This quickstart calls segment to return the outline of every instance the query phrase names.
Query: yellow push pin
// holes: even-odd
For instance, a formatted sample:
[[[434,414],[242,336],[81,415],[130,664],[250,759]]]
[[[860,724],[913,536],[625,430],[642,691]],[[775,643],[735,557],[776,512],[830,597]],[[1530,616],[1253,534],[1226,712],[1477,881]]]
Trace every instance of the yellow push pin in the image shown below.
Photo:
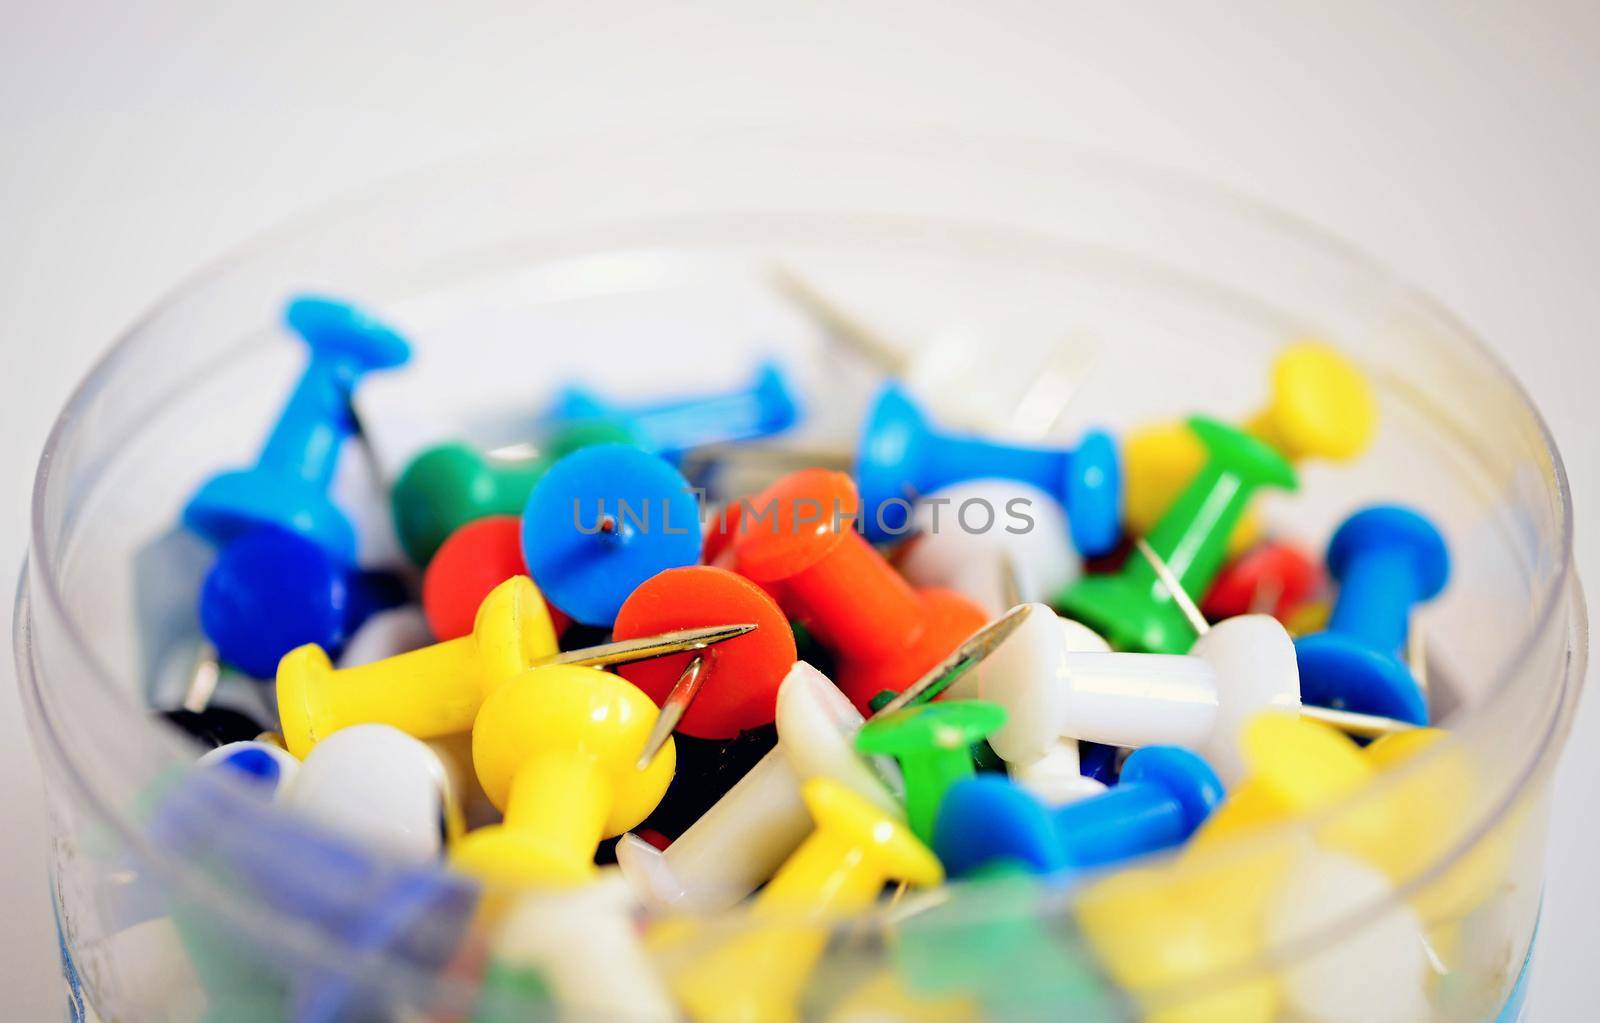
[[[1360,455],[1370,444],[1376,428],[1376,406],[1369,384],[1359,368],[1335,348],[1315,341],[1300,341],[1285,348],[1273,363],[1270,404],[1247,420],[1244,429],[1272,446],[1293,463],[1312,457],[1344,462]],[[1205,450],[1183,424],[1162,424],[1129,434],[1123,449],[1125,519],[1129,532],[1139,536],[1149,531],[1205,462]],[[1230,551],[1236,554],[1252,544],[1259,534],[1259,519],[1252,514],[1244,519],[1231,538]]]
[[[1461,919],[1497,893],[1511,873],[1515,842],[1527,817],[1525,808],[1512,812],[1481,837],[1472,837],[1482,818],[1485,783],[1463,748],[1438,749],[1426,764],[1413,761],[1445,740],[1449,733],[1437,728],[1420,728],[1379,738],[1363,751],[1390,787],[1384,796],[1404,823],[1404,832],[1373,848],[1360,850],[1398,885],[1415,881],[1453,849],[1468,847],[1448,867],[1417,890],[1411,900],[1426,921],[1453,921]]]
[[[472,634],[361,666],[335,670],[324,650],[312,643],[287,653],[278,666],[276,686],[282,730],[289,752],[303,759],[317,742],[338,729],[354,723],[385,723],[423,740],[469,730],[483,700],[496,686],[558,649],[547,606],[530,578],[516,575],[491,591],[478,610]]]
[[[419,739],[439,738],[469,731],[485,697],[501,683],[530,667],[564,665],[607,666],[700,649],[754,631],[756,624],[742,623],[685,629],[559,652],[547,607],[529,577],[516,575],[493,589],[479,607],[472,634],[367,664],[335,670],[325,652],[315,644],[297,648],[281,659],[277,674],[278,705],[287,749],[302,759],[318,741],[342,727],[366,723],[388,724]]]
[[[1259,877],[1246,875],[1229,864],[1181,860],[1160,866],[1119,871],[1083,890],[1075,904],[1078,925],[1107,973],[1140,1004],[1142,1023],[1271,1023],[1279,1018],[1282,994],[1277,978],[1270,972],[1248,972],[1260,960],[1264,942],[1258,913],[1249,908],[1262,900]]]
[[[683,1007],[694,1020],[724,1023],[791,1020],[798,1017],[797,1003],[807,979],[827,944],[830,929],[826,919],[870,906],[888,882],[900,881],[915,885],[935,885],[945,876],[938,859],[890,814],[831,779],[816,778],[804,785],[803,796],[817,828],[785,863],[754,902],[751,913],[755,926],[681,972],[671,984]]]
[[[593,861],[598,842],[636,827],[657,805],[673,778],[676,748],[670,738],[642,771],[636,768],[637,757],[659,713],[654,701],[626,680],[592,667],[556,666],[528,669],[494,690],[485,700],[473,729],[473,761],[487,796],[504,814],[504,822],[473,831],[455,845],[451,859],[456,868],[490,883],[508,885],[570,885],[592,879],[598,870]]]

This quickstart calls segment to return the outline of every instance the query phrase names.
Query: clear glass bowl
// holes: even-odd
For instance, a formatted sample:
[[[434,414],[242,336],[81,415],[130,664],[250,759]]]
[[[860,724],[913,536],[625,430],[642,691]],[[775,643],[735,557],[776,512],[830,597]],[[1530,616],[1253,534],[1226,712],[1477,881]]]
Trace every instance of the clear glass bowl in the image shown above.
[[[41,460],[16,625],[22,692],[51,795],[59,924],[83,996],[102,1020],[321,1018],[299,998],[307,971],[359,985],[376,1017],[449,1019],[471,1011],[485,937],[475,928],[443,968],[348,947],[338,929],[290,918],[203,865],[163,853],[146,838],[151,799],[197,751],[149,716],[147,690],[162,660],[197,640],[187,608],[200,562],[172,537],[183,501],[210,471],[250,461],[303,358],[276,324],[285,297],[309,289],[366,302],[413,339],[418,354],[410,371],[371,383],[361,399],[381,465],[390,473],[419,442],[461,435],[488,446],[523,438],[543,396],[574,378],[626,396],[701,390],[742,382],[759,355],[776,355],[799,378],[811,415],[797,445],[848,445],[878,369],[834,343],[772,286],[775,266],[796,270],[890,336],[936,349],[910,372],[946,414],[993,421],[1025,407],[1067,408],[1056,430],[1069,438],[1091,423],[1121,429],[1195,410],[1241,418],[1264,397],[1269,360],[1283,343],[1308,333],[1338,343],[1372,375],[1384,418],[1374,450],[1352,466],[1307,465],[1301,495],[1263,501],[1268,524],[1317,548],[1350,509],[1380,499],[1417,505],[1445,529],[1455,570],[1446,595],[1421,611],[1435,706],[1452,737],[1319,817],[1184,857],[1155,860],[1107,888],[1092,878],[1067,890],[1030,885],[952,902],[924,928],[987,973],[915,967],[901,929],[918,896],[834,926],[833,940],[801,991],[803,1014],[847,1018],[979,1005],[991,1016],[1237,1020],[1286,1016],[1284,990],[1313,990],[1329,973],[1377,959],[1420,920],[1429,956],[1422,985],[1347,977],[1356,999],[1323,1018],[1489,1020],[1507,1005],[1531,945],[1539,907],[1548,784],[1576,705],[1587,647],[1581,593],[1571,563],[1572,513],[1560,458],[1538,414],[1506,368],[1446,312],[1357,253],[1290,219],[1210,186],[1045,145],[912,131],[789,129],[632,139],[588,138],[496,155],[344,203],[247,247],[180,287],[114,345],[63,410]],[[1381,887],[1277,924],[1270,943],[1254,932],[1275,859],[1314,841],[1327,845],[1384,812],[1405,860]],[[1048,929],[1100,980],[1086,988],[1038,983],[1023,957],[977,958],[1020,921]],[[691,926],[653,926],[652,956],[667,976],[760,924],[733,914]],[[368,558],[393,554],[381,500],[359,456],[345,456],[338,489],[361,513]],[[1038,392],[1042,364],[1071,365],[1071,395]],[[253,826],[251,814],[219,812],[218,828]]]

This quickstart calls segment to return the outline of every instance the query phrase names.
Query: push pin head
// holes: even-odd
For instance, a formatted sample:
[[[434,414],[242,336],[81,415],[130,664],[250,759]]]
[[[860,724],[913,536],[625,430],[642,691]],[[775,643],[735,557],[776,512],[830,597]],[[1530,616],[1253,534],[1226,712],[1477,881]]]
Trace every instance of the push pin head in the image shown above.
[[[1245,428],[1269,442],[1293,462],[1312,457],[1345,462],[1361,454],[1370,444],[1377,424],[1377,410],[1370,387],[1363,373],[1337,349],[1318,342],[1304,341],[1288,346],[1273,363],[1271,401]]]
[[[423,577],[422,604],[433,636],[441,642],[470,634],[478,609],[491,591],[512,577],[527,574],[521,551],[521,523],[514,515],[496,515],[466,524],[454,532],[429,562]],[[559,637],[570,621],[554,607],[549,607],[553,627]]]
[[[589,667],[559,666],[530,669],[496,690],[486,699],[473,728],[473,760],[486,795],[505,813],[505,822],[474,831],[455,846],[454,865],[483,880],[512,884],[572,884],[590,879],[596,870],[592,857],[602,838],[619,835],[640,823],[661,800],[674,773],[675,749],[670,740],[643,771],[634,764],[658,713],[654,703],[634,686],[612,674]]]
[[[552,466],[531,491],[523,517],[523,555],[531,574],[554,604],[583,625],[610,626],[628,595],[648,578],[670,568],[696,564],[701,545],[697,502],[686,480],[667,462],[635,447],[606,443],[574,452]]]
[[[1269,446],[1243,432],[1206,417],[1194,417],[1188,424],[1208,453],[1204,466],[1145,538],[1154,554],[1168,567],[1182,589],[1191,596],[1204,593],[1222,565],[1229,537],[1259,487],[1274,487],[1293,491],[1298,480],[1290,464]],[[1061,611],[1100,630],[1116,649],[1151,653],[1185,653],[1196,636],[1182,608],[1158,578],[1153,566],[1146,558],[1134,558],[1116,575],[1085,577],[1063,592],[1055,602]]]
[[[996,861],[1013,860],[1038,873],[1103,866],[1176,846],[1187,840],[1221,801],[1224,789],[1210,768],[1197,755],[1178,747],[1150,746],[1134,751],[1125,762],[1118,786],[1051,811],[1008,779],[988,774],[956,783],[939,809],[933,845],[950,873],[962,877]]]
[[[490,690],[556,651],[556,640],[543,599],[527,576],[517,576],[493,590],[480,608],[472,635],[369,664],[335,671],[325,651],[314,645],[297,648],[283,658],[277,672],[278,709],[289,752],[304,757],[317,742],[348,724],[387,723],[417,738],[432,738],[469,730],[482,701]]]
[[[880,540],[906,532],[911,504],[920,497],[951,484],[977,478],[1005,478],[1031,484],[1056,497],[1066,509],[1075,544],[1084,555],[1101,554],[1113,547],[1120,533],[1121,469],[1114,442],[1100,430],[1087,433],[1076,449],[1031,448],[936,431],[901,386],[890,383],[880,392],[863,429],[856,474],[860,483],[863,511],[862,530],[869,539]]]
[[[900,765],[905,780],[907,819],[913,833],[925,842],[932,840],[934,819],[944,795],[953,784],[974,774],[972,748],[1004,723],[1007,713],[999,705],[980,700],[931,702],[875,717],[864,725],[856,737],[856,749],[863,754],[893,756]]]
[[[634,404],[612,402],[584,388],[568,387],[559,393],[546,419],[556,423],[600,423],[627,432],[628,442],[659,455],[675,456],[696,447],[765,437],[787,430],[800,419],[800,409],[782,370],[775,362],[762,362],[749,386],[726,392]]]
[[[623,428],[601,422],[565,424],[526,450],[484,452],[460,442],[443,443],[419,453],[403,470],[392,487],[390,503],[397,537],[408,557],[419,566],[427,566],[442,543],[465,525],[490,516],[520,515],[534,485],[553,462],[584,447],[605,443],[631,443],[631,437]]]
[[[1218,620],[1251,613],[1267,613],[1285,622],[1321,589],[1323,582],[1321,571],[1311,556],[1291,542],[1267,540],[1236,558],[1220,572],[1205,596],[1201,609],[1210,620]]]
[[[273,527],[261,527],[227,544],[219,553],[202,586],[199,604],[200,625],[222,660],[256,679],[271,679],[281,658],[296,647],[313,643],[335,655],[372,614],[403,604],[406,595],[399,580],[384,573],[359,571],[333,559],[325,550],[300,535]]]
[[[750,633],[701,652],[639,662],[620,668],[618,672],[661,705],[692,655],[705,659],[699,697],[684,711],[678,730],[696,738],[729,739],[746,730],[773,722],[778,690],[797,658],[794,637],[786,618],[768,595],[755,584],[727,570],[706,566],[688,566],[667,570],[645,581],[628,597],[618,613],[613,633],[618,640],[699,626],[750,623],[757,627]]]
[[[357,430],[349,399],[358,380],[368,372],[396,367],[409,360],[409,345],[391,329],[346,303],[324,298],[302,297],[290,302],[284,318],[311,348],[311,360],[284,408],[255,466],[214,476],[201,487],[184,509],[185,525],[219,546],[258,526],[273,525],[302,534],[343,562],[352,563],[356,556],[356,537],[348,518],[327,495],[342,442]]]
[[[1298,639],[1296,645],[1303,695],[1308,703],[1394,718],[1416,724],[1427,724],[1427,705],[1411,672],[1397,654],[1405,642],[1413,606],[1436,597],[1449,579],[1449,553],[1440,531],[1421,514],[1398,506],[1377,506],[1355,514],[1338,528],[1326,553],[1329,572],[1341,587],[1326,631]]]

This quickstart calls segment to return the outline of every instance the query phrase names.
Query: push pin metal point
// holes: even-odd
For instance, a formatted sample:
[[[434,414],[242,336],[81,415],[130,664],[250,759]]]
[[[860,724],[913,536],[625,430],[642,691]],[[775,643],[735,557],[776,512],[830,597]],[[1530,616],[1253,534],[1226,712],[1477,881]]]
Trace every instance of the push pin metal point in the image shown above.
[[[1383,715],[1366,714],[1342,709],[1301,703],[1300,716],[1319,721],[1354,737],[1368,739],[1415,729],[1415,724]],[[1180,586],[1173,572],[1142,537],[1135,540],[1136,549],[1147,561],[1199,636],[1206,636],[1212,628],[1190,595]],[[1274,594],[1270,606],[1275,606],[1277,598]]]
[[[670,737],[690,705],[700,691],[704,676],[705,658],[697,655],[690,660],[662,704],[661,710],[636,764],[636,768],[641,771],[647,769],[665,742]]]

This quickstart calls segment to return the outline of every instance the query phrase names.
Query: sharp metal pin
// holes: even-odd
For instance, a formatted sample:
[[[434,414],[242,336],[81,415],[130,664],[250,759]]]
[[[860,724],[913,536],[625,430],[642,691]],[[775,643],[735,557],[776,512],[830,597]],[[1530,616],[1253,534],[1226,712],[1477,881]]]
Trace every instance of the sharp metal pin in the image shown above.
[[[772,267],[771,278],[777,289],[822,326],[828,333],[860,354],[890,377],[903,377],[910,368],[911,358],[903,347],[889,341],[828,298],[789,268],[780,265]]]
[[[1281,579],[1274,577],[1268,579],[1254,592],[1248,611],[1253,614],[1273,614],[1283,594],[1283,584]]]
[[[1032,377],[1030,383],[1016,402],[1010,421],[1011,432],[1023,437],[1042,438],[1053,432],[1063,419],[1093,364],[1093,358],[1086,346],[1068,339],[1059,344]]]
[[[535,460],[540,456],[541,450],[538,445],[530,441],[521,441],[490,449],[483,454],[486,459],[503,462],[526,462]]]
[[[601,667],[627,663],[680,653],[702,650],[709,646],[753,632],[758,626],[750,623],[691,628],[566,651],[536,660],[531,666],[574,665]]]
[[[220,661],[216,648],[209,643],[202,643],[198,651],[181,704],[181,709],[199,714],[207,709],[218,687],[220,679]]]
[[[1429,696],[1429,683],[1428,679],[1426,645],[1424,633],[1418,629],[1414,615],[1408,631],[1407,646],[1407,662],[1413,676],[1425,699]]]
[[[1151,566],[1159,580],[1182,612],[1197,635],[1202,636],[1210,631],[1210,626],[1194,600],[1181,585],[1172,570],[1142,536],[1134,540],[1135,547]]]
[[[796,446],[784,444],[734,443],[713,443],[690,449],[682,455],[681,464],[686,474],[693,475],[694,471],[710,465],[734,461],[757,461],[770,464],[775,463],[795,468],[824,468],[839,471],[850,471],[855,463],[854,453],[841,448]]]
[[[1356,738],[1373,739],[1388,735],[1414,730],[1417,726],[1402,720],[1332,708],[1303,704],[1300,709],[1301,717],[1321,722]]]
[[[645,770],[671,735],[701,688],[704,675],[704,657],[697,655],[689,661],[663,702],[660,712],[636,764],[636,770]]]
[[[1015,558],[1009,554],[1001,558],[999,566],[1002,601],[1008,609],[1016,607],[1024,603],[1019,573]]]
[[[872,715],[870,719],[876,719],[914,704],[920,704],[932,700],[1001,645],[1027,618],[1034,610],[1031,604],[1019,604],[997,619],[976,632],[940,663]]]

